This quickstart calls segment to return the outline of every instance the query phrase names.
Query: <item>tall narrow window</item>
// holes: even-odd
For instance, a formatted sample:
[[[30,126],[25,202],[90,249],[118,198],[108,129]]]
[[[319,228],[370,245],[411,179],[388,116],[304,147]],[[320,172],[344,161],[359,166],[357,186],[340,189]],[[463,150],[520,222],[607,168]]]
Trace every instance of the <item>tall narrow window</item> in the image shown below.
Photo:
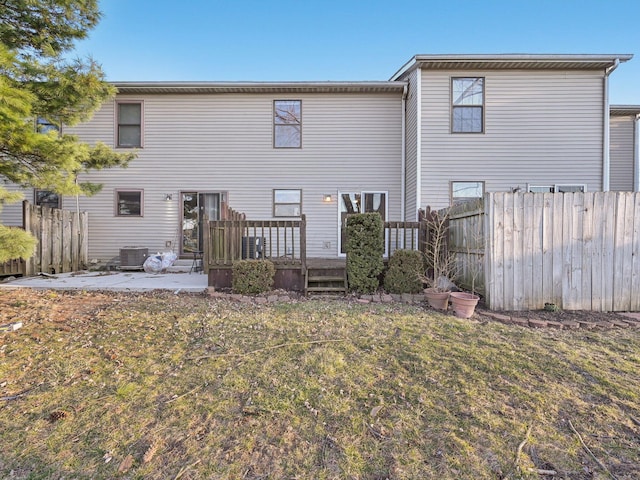
[[[482,133],[484,130],[484,78],[480,77],[476,78],[452,78],[452,108],[451,131],[454,133]]]
[[[131,103],[118,102],[117,105],[117,146],[127,148],[142,147],[142,103],[139,102]]]
[[[276,100],[274,103],[274,148],[301,148],[301,100]]]

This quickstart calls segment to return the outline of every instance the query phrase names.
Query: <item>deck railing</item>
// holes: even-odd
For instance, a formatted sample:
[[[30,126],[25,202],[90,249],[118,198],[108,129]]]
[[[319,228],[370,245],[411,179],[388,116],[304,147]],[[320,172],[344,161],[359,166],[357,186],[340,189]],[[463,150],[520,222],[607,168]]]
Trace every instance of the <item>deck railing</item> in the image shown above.
[[[268,259],[275,263],[276,267],[281,265],[306,267],[306,220],[303,214],[300,220],[248,220],[244,219],[209,221],[205,233],[205,265],[206,269],[231,267],[234,261],[244,259]]]

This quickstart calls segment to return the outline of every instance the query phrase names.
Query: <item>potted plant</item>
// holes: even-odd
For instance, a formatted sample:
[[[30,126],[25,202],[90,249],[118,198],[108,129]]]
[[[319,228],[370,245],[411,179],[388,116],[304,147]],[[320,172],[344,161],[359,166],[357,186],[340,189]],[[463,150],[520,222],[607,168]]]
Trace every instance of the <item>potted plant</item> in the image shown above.
[[[455,315],[460,318],[470,318],[474,314],[475,308],[480,298],[479,296],[473,293],[463,292],[460,291],[456,292],[451,292],[450,298]]]
[[[425,298],[432,308],[443,310],[447,310],[451,291],[455,286],[451,280],[454,275],[456,267],[455,255],[447,249],[448,221],[448,211],[433,212],[428,208],[425,216],[428,222],[429,228],[427,233],[428,237],[424,252],[427,267],[424,275],[419,276],[421,280],[428,287],[424,289]]]

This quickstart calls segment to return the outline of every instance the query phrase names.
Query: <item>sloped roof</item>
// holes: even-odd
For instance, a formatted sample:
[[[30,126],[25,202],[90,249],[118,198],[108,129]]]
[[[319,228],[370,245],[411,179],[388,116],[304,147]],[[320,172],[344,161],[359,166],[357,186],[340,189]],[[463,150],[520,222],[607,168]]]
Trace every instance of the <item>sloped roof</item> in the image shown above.
[[[171,82],[159,81],[157,82],[111,82],[120,93],[135,94],[183,94],[206,93],[212,94],[235,93],[243,93],[258,94],[262,93],[279,94],[314,93],[401,93],[406,85],[402,82],[390,81],[333,82]]]
[[[622,116],[631,115],[640,115],[640,105],[610,105],[610,115]]]
[[[568,70],[584,69],[591,70],[603,70],[615,65],[616,61],[625,62],[631,59],[634,55],[628,54],[504,54],[487,55],[483,54],[469,55],[461,55],[436,54],[432,55],[416,55],[406,63],[391,77],[391,81],[400,79],[408,73],[418,68],[437,70],[438,69],[481,69],[485,70],[502,69]]]

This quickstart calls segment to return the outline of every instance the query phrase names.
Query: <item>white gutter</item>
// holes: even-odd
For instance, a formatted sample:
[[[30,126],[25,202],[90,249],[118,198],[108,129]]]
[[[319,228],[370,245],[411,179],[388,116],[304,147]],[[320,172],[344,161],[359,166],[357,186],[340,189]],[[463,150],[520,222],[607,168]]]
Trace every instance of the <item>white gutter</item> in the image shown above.
[[[635,118],[634,127],[634,191],[639,192],[640,190],[640,114],[636,114]]]
[[[609,75],[620,65],[620,59],[616,58],[613,64],[606,69],[603,81],[603,102],[604,106],[603,111],[604,126],[603,131],[603,170],[602,191],[607,193],[610,189],[610,122],[609,89]]]
[[[406,203],[406,191],[405,187],[406,181],[406,104],[406,100],[408,92],[408,86],[405,84],[402,97],[401,106],[401,217],[402,221],[405,221]]]

